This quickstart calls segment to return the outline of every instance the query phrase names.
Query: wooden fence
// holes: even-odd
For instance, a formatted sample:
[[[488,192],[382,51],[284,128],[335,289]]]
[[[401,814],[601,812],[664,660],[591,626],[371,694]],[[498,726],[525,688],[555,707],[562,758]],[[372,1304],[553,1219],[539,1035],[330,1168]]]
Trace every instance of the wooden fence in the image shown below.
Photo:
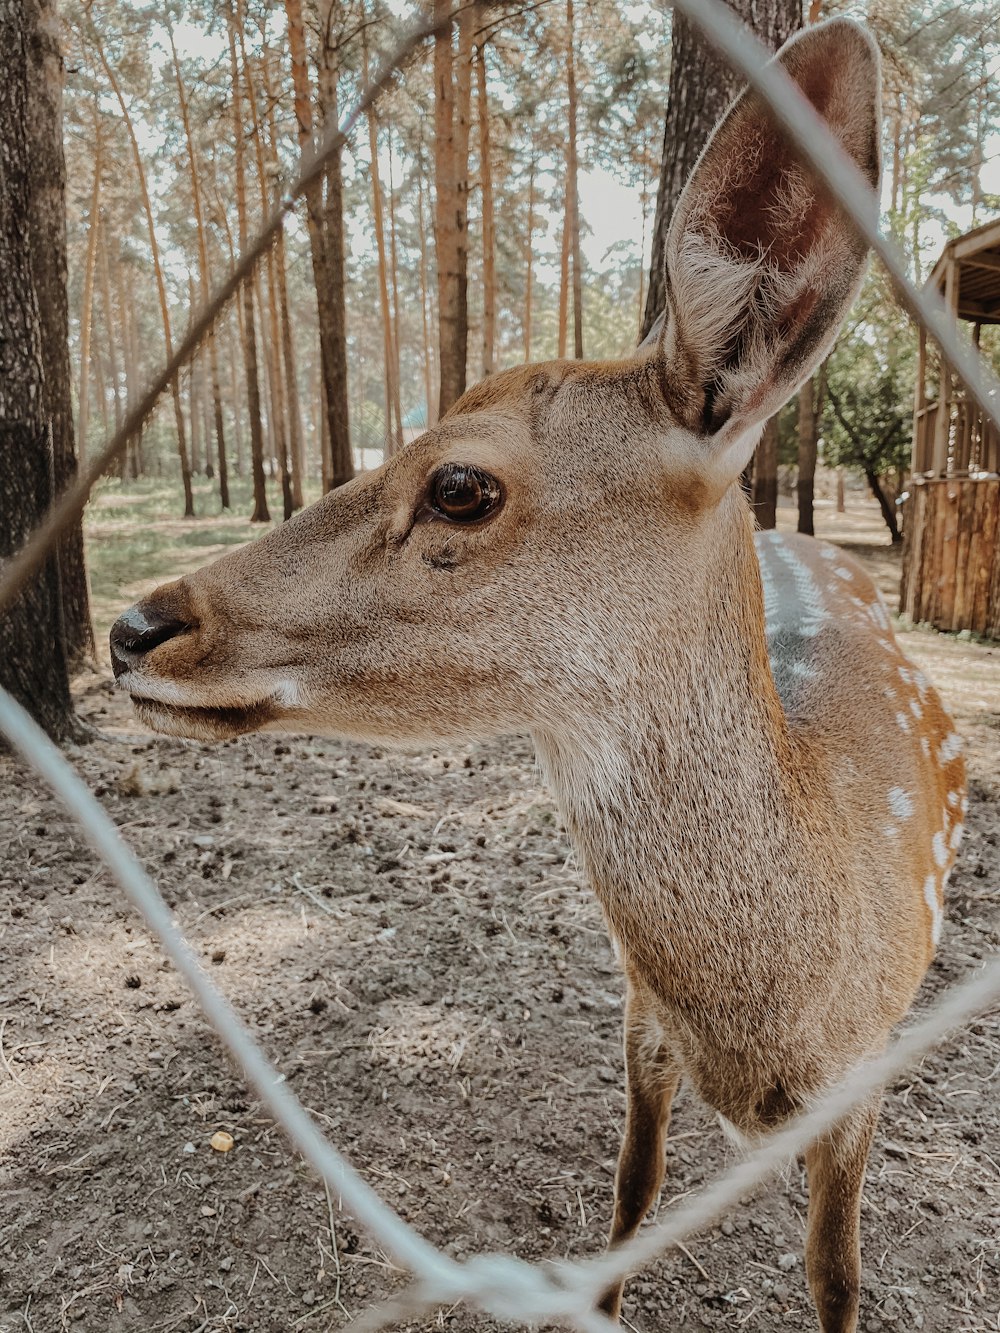
[[[916,623],[927,623],[946,631],[968,629],[980,634],[1000,638],[1000,478],[914,478],[905,508],[900,612]]]

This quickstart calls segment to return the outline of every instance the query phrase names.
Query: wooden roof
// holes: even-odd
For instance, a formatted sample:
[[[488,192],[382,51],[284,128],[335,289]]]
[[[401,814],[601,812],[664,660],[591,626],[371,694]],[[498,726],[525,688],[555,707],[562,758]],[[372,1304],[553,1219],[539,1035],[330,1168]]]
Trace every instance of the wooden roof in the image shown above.
[[[949,269],[954,265],[955,278],[953,299],[957,298],[957,314],[960,319],[986,324],[1000,324],[1000,217],[947,242],[926,284],[945,292]]]

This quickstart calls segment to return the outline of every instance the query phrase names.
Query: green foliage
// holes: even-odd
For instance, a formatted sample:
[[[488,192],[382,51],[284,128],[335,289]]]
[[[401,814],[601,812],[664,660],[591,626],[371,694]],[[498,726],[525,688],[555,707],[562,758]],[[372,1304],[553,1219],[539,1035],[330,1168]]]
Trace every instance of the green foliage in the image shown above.
[[[881,273],[871,273],[849,323],[824,367],[824,388],[821,415],[821,445],[823,461],[830,466],[854,468],[877,475],[908,467],[910,455],[915,349],[915,337]]]

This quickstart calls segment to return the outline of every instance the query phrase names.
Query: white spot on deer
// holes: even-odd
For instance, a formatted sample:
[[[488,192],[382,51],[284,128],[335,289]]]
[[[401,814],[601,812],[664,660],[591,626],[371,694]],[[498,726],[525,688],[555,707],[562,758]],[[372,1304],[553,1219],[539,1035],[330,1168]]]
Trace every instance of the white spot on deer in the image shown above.
[[[827,617],[821,590],[808,566],[798,558],[792,549],[781,541],[774,544],[774,552],[791,573],[797,599],[801,612],[801,616],[796,626],[797,632],[804,637],[811,637],[818,634],[820,625]]]
[[[890,824],[884,827],[883,833],[886,838],[895,838],[899,836],[900,830],[898,826]]]
[[[961,812],[963,820],[967,814],[969,804],[967,795],[963,795],[961,801]]]
[[[923,710],[916,698],[910,700],[909,707],[915,718],[921,719],[923,715]]]
[[[795,661],[790,664],[789,668],[793,674],[805,680],[811,680],[816,678],[817,674],[817,670],[806,662],[800,661]]]
[[[883,691],[885,697],[891,701],[895,701],[897,696],[895,691],[890,686],[886,686]]]
[[[902,788],[894,785],[888,792],[888,805],[893,815],[898,819],[904,820],[912,817],[915,807],[912,796]]]
[[[910,724],[905,714],[901,712],[896,712],[896,720],[898,725],[903,732],[909,733],[910,729]]]
[[[922,699],[926,693],[931,689],[930,681],[922,671],[918,670],[914,673],[914,683],[916,684]]]
[[[834,569],[834,573],[842,579],[846,581],[852,581],[854,576],[852,571],[847,566],[838,566]]]
[[[904,684],[910,684],[913,680],[913,673],[905,666],[900,666],[898,669],[898,673]]]
[[[934,834],[932,841],[932,851],[936,864],[942,869],[947,865],[949,857],[944,835],[941,831]]]
[[[947,796],[948,804],[953,808],[959,806],[959,793],[956,791],[950,791]]]
[[[961,822],[956,822],[952,830],[950,841],[950,846],[953,851],[957,852],[963,835],[964,827]]]
[[[869,610],[869,614],[877,626],[887,632],[890,628],[890,621],[886,610],[880,599],[872,604]]]
[[[932,923],[932,942],[936,945],[939,941],[943,919],[943,913],[939,900],[936,875],[928,875],[924,884],[924,895],[925,901],[931,913]]]
[[[951,733],[941,744],[938,751],[938,759],[941,764],[952,763],[962,752],[964,743],[961,737],[956,733]]]
[[[926,736],[922,736],[920,742],[922,752],[925,758],[930,759],[931,753],[929,740]]]

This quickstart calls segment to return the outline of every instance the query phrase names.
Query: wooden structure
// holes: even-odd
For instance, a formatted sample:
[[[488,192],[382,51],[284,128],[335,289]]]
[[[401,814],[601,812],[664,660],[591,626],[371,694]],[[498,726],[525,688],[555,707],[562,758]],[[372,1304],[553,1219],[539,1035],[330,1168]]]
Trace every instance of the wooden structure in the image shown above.
[[[938,371],[936,390],[930,389],[926,331],[921,327],[913,426],[912,479],[905,514],[900,613],[943,630],[968,630],[1000,638],[1000,433],[969,399],[960,380]],[[947,243],[927,282],[940,291],[956,319],[970,322],[976,347],[983,324],[1000,324],[1000,222],[999,218]]]

